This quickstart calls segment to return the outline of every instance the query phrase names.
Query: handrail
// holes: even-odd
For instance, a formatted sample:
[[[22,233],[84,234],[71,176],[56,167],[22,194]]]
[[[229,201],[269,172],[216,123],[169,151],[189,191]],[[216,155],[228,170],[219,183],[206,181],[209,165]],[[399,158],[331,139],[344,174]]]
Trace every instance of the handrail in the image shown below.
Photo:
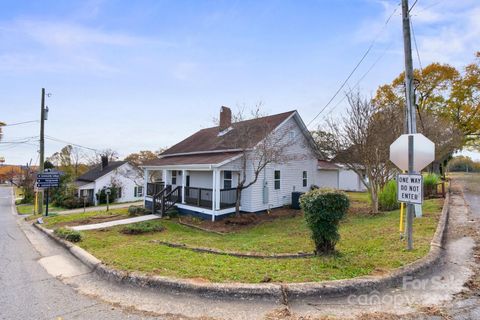
[[[178,202],[180,198],[180,194],[179,191],[182,187],[180,186],[175,187],[175,188],[165,195],[162,195],[162,201],[161,205],[162,209],[162,215],[172,207]],[[176,199],[174,202],[173,200],[172,202],[171,197],[173,193],[175,193],[177,194]]]

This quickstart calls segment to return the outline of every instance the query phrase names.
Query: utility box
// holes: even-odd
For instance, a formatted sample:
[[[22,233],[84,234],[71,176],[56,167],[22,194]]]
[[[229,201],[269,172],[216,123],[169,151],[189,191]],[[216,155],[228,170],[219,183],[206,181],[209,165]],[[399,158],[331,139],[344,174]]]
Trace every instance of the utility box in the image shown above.
[[[292,198],[291,204],[291,208],[296,209],[300,209],[300,196],[304,193],[302,192],[292,192],[291,200]]]

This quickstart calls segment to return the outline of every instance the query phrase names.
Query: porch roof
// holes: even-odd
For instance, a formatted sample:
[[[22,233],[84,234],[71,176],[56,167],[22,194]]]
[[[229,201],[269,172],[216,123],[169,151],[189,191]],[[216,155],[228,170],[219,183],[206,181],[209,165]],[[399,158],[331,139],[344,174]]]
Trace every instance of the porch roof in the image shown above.
[[[223,152],[219,153],[213,153],[193,154],[189,155],[169,156],[145,162],[142,167],[173,166],[177,166],[210,165],[218,165],[235,157],[241,154],[241,152]]]

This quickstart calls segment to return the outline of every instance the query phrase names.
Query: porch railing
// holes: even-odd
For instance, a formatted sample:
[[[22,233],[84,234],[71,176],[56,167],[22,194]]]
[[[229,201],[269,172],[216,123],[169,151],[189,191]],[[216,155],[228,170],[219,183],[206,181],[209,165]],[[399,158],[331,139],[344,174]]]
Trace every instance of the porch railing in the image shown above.
[[[154,183],[147,183],[147,190],[146,195],[149,196],[153,196],[163,190],[165,186],[164,182],[156,182]]]
[[[210,209],[212,208],[213,189],[209,188],[185,187],[185,203],[189,205]],[[236,200],[236,195],[237,191],[236,188],[232,188],[228,189],[220,189],[220,209],[230,208],[235,206]]]
[[[237,194],[237,189],[235,188],[231,188],[227,189],[221,189],[220,192],[220,209],[235,207]]]

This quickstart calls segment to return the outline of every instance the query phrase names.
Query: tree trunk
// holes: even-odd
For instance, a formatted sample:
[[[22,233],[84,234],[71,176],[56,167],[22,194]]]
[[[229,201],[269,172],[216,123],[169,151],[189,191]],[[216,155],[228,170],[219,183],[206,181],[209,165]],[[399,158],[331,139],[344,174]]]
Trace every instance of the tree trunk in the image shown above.
[[[377,188],[372,187],[370,191],[371,200],[372,204],[371,202],[372,213],[376,215],[379,211],[379,207],[378,192],[376,189]]]
[[[236,198],[235,211],[235,215],[236,217],[240,217],[240,213],[241,195],[241,188],[237,188]]]
[[[433,162],[432,163],[432,172],[438,175],[440,175],[441,174],[440,169],[440,162],[436,161],[435,161]]]

